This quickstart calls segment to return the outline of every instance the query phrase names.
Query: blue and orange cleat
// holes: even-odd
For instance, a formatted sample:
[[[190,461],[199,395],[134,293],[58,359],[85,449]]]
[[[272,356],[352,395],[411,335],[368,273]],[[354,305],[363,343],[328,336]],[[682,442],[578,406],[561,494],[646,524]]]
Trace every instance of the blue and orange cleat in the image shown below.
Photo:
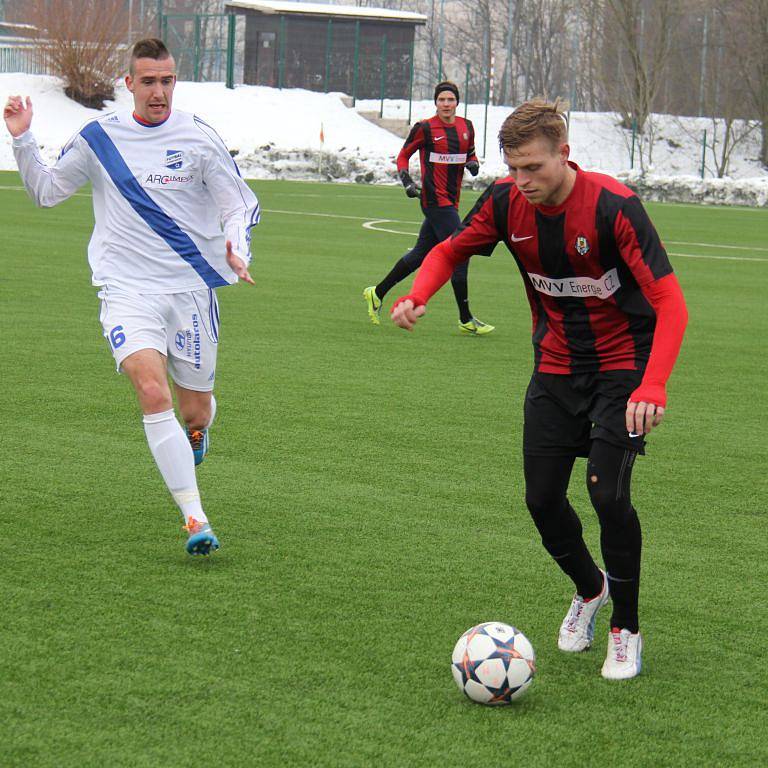
[[[209,449],[209,440],[208,429],[198,430],[187,428],[186,434],[192,448],[194,456],[194,462],[196,466],[202,463]]]
[[[193,518],[190,518],[188,524],[182,527],[188,532],[188,538],[185,548],[189,555],[200,555],[207,556],[220,547],[219,541],[213,531],[209,522],[200,522]]]

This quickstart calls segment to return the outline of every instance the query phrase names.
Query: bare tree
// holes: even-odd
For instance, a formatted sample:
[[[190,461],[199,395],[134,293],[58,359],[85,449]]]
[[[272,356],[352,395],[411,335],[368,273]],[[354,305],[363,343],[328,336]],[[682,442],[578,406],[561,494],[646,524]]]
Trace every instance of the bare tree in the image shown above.
[[[608,102],[622,116],[622,126],[629,128],[634,124],[638,132],[642,132],[666,74],[666,67],[673,40],[673,35],[679,8],[679,0],[605,0],[602,31],[605,55],[602,81]]]
[[[104,101],[114,99],[114,81],[124,71],[125,47],[127,21],[122,0],[32,0],[25,7],[25,18],[37,28],[38,46],[52,66],[53,71],[65,81],[65,95],[86,106],[99,109],[104,108]]]
[[[727,4],[723,3],[718,9],[718,19],[727,32],[726,36],[728,53],[738,64],[739,73],[745,94],[744,108],[761,121],[762,137],[760,160],[764,167],[768,167],[768,0],[734,0]]]

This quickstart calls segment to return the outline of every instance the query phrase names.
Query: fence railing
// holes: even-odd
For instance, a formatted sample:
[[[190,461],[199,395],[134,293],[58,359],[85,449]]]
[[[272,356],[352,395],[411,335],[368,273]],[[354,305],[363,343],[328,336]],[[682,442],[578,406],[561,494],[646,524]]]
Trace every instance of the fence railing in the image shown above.
[[[34,44],[25,43],[20,45],[13,44],[9,45],[0,44],[0,73],[47,74],[54,74],[49,57],[45,50]]]

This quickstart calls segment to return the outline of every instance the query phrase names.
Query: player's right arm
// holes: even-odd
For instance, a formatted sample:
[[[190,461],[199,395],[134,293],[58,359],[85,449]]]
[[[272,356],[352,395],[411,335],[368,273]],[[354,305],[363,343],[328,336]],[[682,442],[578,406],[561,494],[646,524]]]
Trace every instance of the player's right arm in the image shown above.
[[[425,141],[425,136],[422,124],[419,122],[413,126],[396,160],[398,175],[404,187],[408,197],[419,197],[421,190],[413,180],[409,173],[409,162],[412,155],[424,145]]]
[[[11,96],[4,106],[4,118],[9,132],[13,137],[13,151],[23,183],[29,195],[39,207],[51,207],[67,199],[88,181],[87,166],[87,158],[83,154],[82,141],[77,134],[64,148],[56,164],[51,167],[46,165],[41,158],[37,144],[30,130],[33,112],[31,100],[28,96],[25,102],[18,96]]]
[[[425,258],[417,274],[410,294],[398,299],[393,306],[391,316],[394,323],[407,330],[412,330],[418,318],[425,314],[427,302],[450,278],[455,268],[474,254],[490,255],[494,247],[503,237],[498,228],[494,206],[495,183],[488,187],[465,218],[460,227],[451,236],[434,247]]]

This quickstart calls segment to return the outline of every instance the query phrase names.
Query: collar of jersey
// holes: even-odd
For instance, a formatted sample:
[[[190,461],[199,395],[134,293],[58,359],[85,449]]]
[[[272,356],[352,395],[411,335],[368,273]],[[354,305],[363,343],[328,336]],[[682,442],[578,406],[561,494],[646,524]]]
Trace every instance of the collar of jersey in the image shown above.
[[[150,128],[156,128],[161,126],[165,124],[170,118],[172,113],[169,113],[168,117],[164,120],[158,123],[150,123],[144,120],[137,115],[134,110],[131,115],[136,123],[143,127]]]

